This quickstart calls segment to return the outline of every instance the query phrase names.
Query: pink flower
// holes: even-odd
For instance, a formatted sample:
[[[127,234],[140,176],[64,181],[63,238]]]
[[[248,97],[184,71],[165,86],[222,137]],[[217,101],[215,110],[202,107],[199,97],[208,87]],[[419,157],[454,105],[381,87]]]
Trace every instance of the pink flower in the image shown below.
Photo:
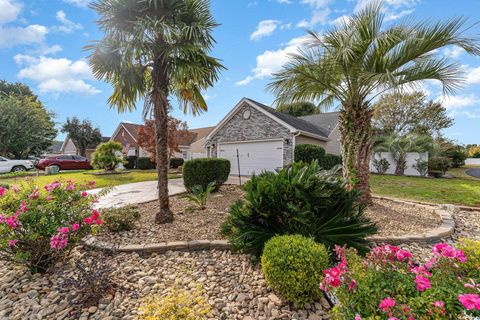
[[[325,270],[324,269],[325,278],[324,276],[324,281],[328,284],[333,287],[337,287],[340,286],[341,282],[341,281],[340,277],[342,273],[340,268],[336,266],[329,269]]]
[[[9,190],[4,187],[0,187],[0,197],[4,196],[8,191]]]
[[[445,305],[446,304],[442,301],[437,301],[433,302],[433,305],[437,308],[443,308]]]
[[[49,201],[53,200],[53,196],[49,195],[46,197],[47,202],[48,201]]]
[[[35,188],[32,192],[28,197],[30,199],[36,199],[38,198],[40,194],[38,188]]]
[[[388,320],[400,320],[398,318],[394,317],[389,317]]]
[[[100,214],[99,213],[97,210],[92,210],[92,214],[91,216],[92,220],[94,220],[98,219]]]
[[[8,240],[7,243],[9,247],[11,247],[15,246],[18,242],[18,240]]]
[[[396,304],[395,300],[389,297],[387,297],[380,302],[379,307],[381,310],[385,311],[389,311],[390,308],[395,306]]]
[[[94,219],[93,221],[92,217],[87,217],[84,219],[84,223],[88,225],[90,225],[94,223]]]
[[[477,294],[464,294],[458,296],[458,299],[467,310],[479,310],[480,312],[480,296]]]
[[[103,220],[99,219],[95,220],[95,223],[98,225],[102,225],[103,224]]]
[[[73,223],[71,226],[72,231],[76,231],[80,229],[80,225],[77,223]]]
[[[415,281],[417,285],[417,290],[421,292],[422,292],[430,288],[431,286],[430,281],[429,279],[424,277],[421,275],[417,275]]]
[[[354,320],[362,320],[362,319],[360,315],[356,314]]]
[[[89,194],[85,191],[84,190],[81,194],[82,197],[87,197],[88,195]]]
[[[412,254],[408,251],[401,249],[397,251],[396,254],[397,259],[400,261],[410,260],[412,258]]]
[[[24,212],[28,211],[27,203],[24,201],[22,201],[20,205],[20,209],[23,213]]]
[[[58,232],[61,234],[68,234],[70,230],[68,227],[62,227],[58,229]]]
[[[12,189],[14,192],[14,193],[18,193],[20,191],[18,187],[15,185],[14,186],[13,184]]]
[[[50,184],[44,186],[44,188],[48,193],[49,191],[49,193],[58,188],[61,186],[60,182],[56,181],[55,181]]]
[[[415,266],[417,267],[413,267],[411,270],[414,274],[423,276],[424,277],[431,277],[432,275],[428,270],[426,266]]]
[[[353,291],[357,286],[357,283],[353,278],[350,283],[349,282],[348,287],[349,291]]]
[[[457,260],[458,261],[462,263],[465,263],[467,259],[463,251],[461,250],[456,250],[455,253],[455,257]]]
[[[5,222],[9,227],[13,229],[20,225],[20,222],[16,216],[11,216],[6,218]]]
[[[58,234],[56,235],[51,237],[50,241],[50,245],[52,249],[55,249],[60,250],[64,248],[68,245],[68,239],[66,235],[64,234]]]
[[[69,180],[68,182],[67,180],[67,186],[65,188],[66,191],[73,191],[75,188],[75,184],[74,182]]]
[[[95,186],[96,182],[92,180],[88,182],[90,189],[93,189]]]

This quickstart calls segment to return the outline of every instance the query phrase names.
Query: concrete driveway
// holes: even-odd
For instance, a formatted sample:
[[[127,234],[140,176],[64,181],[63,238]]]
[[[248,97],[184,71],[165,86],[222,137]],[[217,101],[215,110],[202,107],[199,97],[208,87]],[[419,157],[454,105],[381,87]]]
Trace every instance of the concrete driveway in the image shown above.
[[[120,207],[132,204],[136,204],[148,202],[156,200],[158,198],[157,187],[157,181],[147,181],[145,182],[141,182],[121,185],[117,186],[105,196],[101,197],[95,205],[96,209],[112,207]],[[183,179],[169,179],[168,187],[169,191],[169,195],[176,195],[185,192],[185,189],[183,185]],[[103,189],[95,189],[87,191],[93,195],[98,193]]]

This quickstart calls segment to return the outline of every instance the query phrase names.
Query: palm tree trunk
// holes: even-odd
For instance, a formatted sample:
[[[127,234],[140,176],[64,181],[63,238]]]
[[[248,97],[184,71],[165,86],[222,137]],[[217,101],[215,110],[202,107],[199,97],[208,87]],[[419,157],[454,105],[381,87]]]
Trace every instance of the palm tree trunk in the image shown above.
[[[406,166],[406,154],[402,154],[404,153],[401,154],[400,153],[396,162],[396,166],[395,173],[397,175],[404,175],[404,173]]]
[[[360,202],[367,204],[371,204],[372,200],[369,182],[370,174],[370,163],[372,148],[372,134],[373,132],[371,124],[373,112],[368,105],[357,106],[343,105],[340,114],[340,127],[342,151],[343,174],[347,181],[347,188],[361,191],[361,195]]]
[[[161,224],[173,222],[173,214],[169,207],[168,184],[168,77],[164,74],[165,67],[160,63],[155,63],[152,73],[152,78],[154,85],[152,96],[153,103],[155,135],[156,149],[156,166],[158,178],[158,190],[159,210],[155,216],[155,222]]]

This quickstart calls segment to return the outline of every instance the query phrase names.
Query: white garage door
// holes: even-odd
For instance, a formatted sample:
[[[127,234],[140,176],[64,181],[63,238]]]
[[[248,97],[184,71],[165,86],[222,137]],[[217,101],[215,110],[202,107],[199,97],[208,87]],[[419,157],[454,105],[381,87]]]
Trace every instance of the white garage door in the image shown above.
[[[223,143],[219,145],[219,157],[229,160],[231,164],[231,170],[230,174],[234,175],[238,175],[238,161],[240,164],[240,171],[241,175],[247,175],[258,174],[265,170],[270,171],[283,167],[283,140],[276,140],[274,141],[244,142],[240,143]],[[238,151],[238,159],[237,156],[237,149]]]

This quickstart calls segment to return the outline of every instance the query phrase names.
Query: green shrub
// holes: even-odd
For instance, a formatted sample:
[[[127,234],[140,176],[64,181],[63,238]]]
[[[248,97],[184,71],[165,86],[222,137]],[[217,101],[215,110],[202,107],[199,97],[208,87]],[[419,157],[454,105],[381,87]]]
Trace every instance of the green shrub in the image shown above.
[[[412,167],[417,170],[422,177],[424,177],[427,175],[428,171],[428,161],[422,160],[424,159],[418,158],[420,159],[417,159],[415,164]]]
[[[461,267],[466,274],[470,277],[474,279],[480,279],[480,241],[476,241],[469,239],[461,239],[457,245],[458,249],[462,250],[467,258],[465,263],[462,264]]]
[[[294,158],[296,162],[300,162],[309,163],[315,160],[317,160],[320,165],[323,164],[324,159],[325,155],[325,150],[321,146],[309,144],[301,144],[295,146],[294,154]]]
[[[353,190],[346,190],[344,178],[338,175],[338,170],[322,171],[316,161],[306,165],[298,162],[276,173],[268,172],[252,177],[250,181],[245,184],[246,197],[232,205],[226,220],[222,227],[222,234],[227,236],[230,242],[236,249],[253,254],[259,257],[266,242],[275,235],[298,234],[313,237],[317,242],[325,244],[327,248],[331,248],[336,244],[345,244],[358,248],[361,252],[365,252],[369,243],[366,237],[376,233],[377,227],[363,214],[365,207],[359,203],[360,192]]]
[[[449,158],[445,157],[433,157],[429,159],[428,163],[428,167],[429,171],[433,171],[433,172],[437,171],[443,173],[441,174],[445,174],[448,170],[448,169],[452,167],[452,162]]]
[[[153,163],[149,157],[139,157],[137,160],[137,168],[141,170],[145,170],[154,169],[156,168],[156,164],[154,162]]]
[[[114,232],[127,231],[133,229],[135,223],[140,216],[138,209],[134,206],[127,206],[120,208],[112,208],[106,209],[102,211],[103,219],[104,217],[105,226],[109,231]]]
[[[92,166],[98,169],[102,169],[107,171],[111,171],[115,170],[116,166],[124,162],[123,156],[121,154],[123,147],[119,142],[113,141],[102,143],[98,145],[95,151],[92,156]]]
[[[323,162],[321,165],[322,168],[328,170],[329,170],[333,168],[338,165],[342,165],[342,157],[337,155],[329,154],[325,154],[324,159],[323,157]]]
[[[390,164],[386,158],[376,159],[375,157],[372,161],[372,164],[373,166],[379,174],[383,174],[389,169],[390,165]]]
[[[329,260],[327,250],[323,245],[316,243],[313,239],[304,237],[300,235],[286,235],[274,237],[267,242],[261,259],[262,263],[262,270],[269,286],[274,290],[279,293],[287,300],[295,303],[301,307],[318,299],[321,295],[320,284],[322,280],[323,270],[328,267]]]
[[[184,184],[187,190],[191,191],[194,186],[201,186],[205,190],[210,182],[214,182],[217,190],[228,178],[230,171],[230,163],[227,159],[213,158],[200,158],[191,160],[185,162],[183,166],[183,174]]]
[[[7,190],[10,189],[10,186],[7,184],[0,183],[0,188],[3,188]]]
[[[206,204],[209,196],[215,189],[215,184],[216,183],[212,182],[208,184],[206,189],[205,189],[201,186],[200,185],[192,187],[191,194],[186,194],[181,197],[187,199],[191,202],[192,203],[197,206],[196,207],[188,208],[191,209],[196,210],[196,209],[200,210],[204,210],[206,208]]]
[[[184,159],[182,158],[171,158],[170,161],[170,168],[175,169],[176,169],[184,164]]]
[[[128,156],[124,158],[124,167],[127,169],[135,169],[137,157],[135,156]]]

